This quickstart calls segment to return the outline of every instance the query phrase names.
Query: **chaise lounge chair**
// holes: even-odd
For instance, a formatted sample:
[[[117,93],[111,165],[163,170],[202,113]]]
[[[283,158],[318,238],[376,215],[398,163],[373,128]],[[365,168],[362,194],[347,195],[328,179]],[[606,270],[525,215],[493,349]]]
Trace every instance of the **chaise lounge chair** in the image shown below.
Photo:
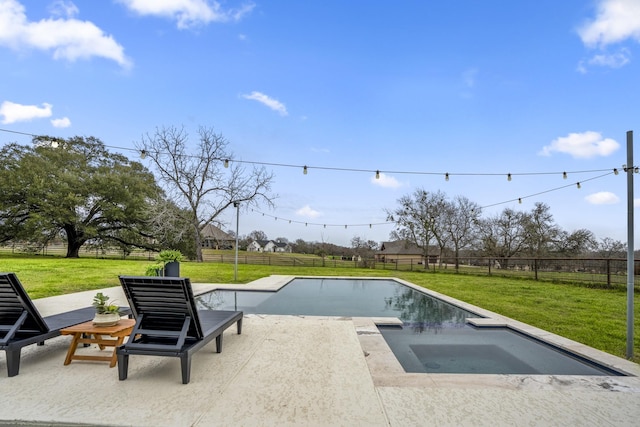
[[[0,351],[5,349],[8,375],[10,377],[18,375],[20,366],[20,356],[22,347],[33,344],[43,345],[46,340],[60,335],[61,329],[91,320],[95,314],[95,309],[91,306],[51,316],[42,317],[34,305],[17,277],[14,273],[0,273]]]
[[[128,277],[120,276],[120,281],[134,315],[136,322],[128,341],[117,349],[119,380],[127,380],[129,355],[146,355],[176,357],[180,358],[183,384],[190,383],[190,368],[192,354],[207,344],[215,338],[217,353],[222,352],[222,340],[224,330],[236,323],[237,333],[241,334],[243,315],[242,311],[198,310],[189,278],[161,277]]]

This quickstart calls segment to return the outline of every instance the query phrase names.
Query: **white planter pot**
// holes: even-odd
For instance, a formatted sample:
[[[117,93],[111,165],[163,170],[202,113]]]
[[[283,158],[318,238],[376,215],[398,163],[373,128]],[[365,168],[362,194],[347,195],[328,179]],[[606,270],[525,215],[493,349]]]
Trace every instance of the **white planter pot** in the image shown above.
[[[120,317],[119,313],[107,313],[103,314],[96,314],[93,320],[93,324],[98,327],[103,326],[111,326],[116,325],[119,321],[121,317]]]

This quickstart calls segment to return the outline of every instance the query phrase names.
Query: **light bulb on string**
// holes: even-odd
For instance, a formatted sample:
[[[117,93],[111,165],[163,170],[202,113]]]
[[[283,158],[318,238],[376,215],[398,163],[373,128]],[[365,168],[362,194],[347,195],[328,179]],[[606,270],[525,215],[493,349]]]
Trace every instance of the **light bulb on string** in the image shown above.
[[[308,171],[308,169],[306,165],[303,167],[303,174],[306,175],[307,175]]]
[[[380,179],[380,174],[379,170],[376,170],[375,178],[378,179]]]
[[[507,180],[510,181],[512,180],[512,176],[511,173],[508,173],[507,176]]]
[[[577,182],[576,184],[578,189],[582,188],[581,187],[581,186],[580,182]]]
[[[145,159],[147,154],[145,150],[141,150],[140,153],[140,157],[141,159]]]
[[[445,173],[445,180],[448,181],[449,181],[449,173],[447,173],[449,172]]]
[[[229,159],[225,159],[224,162],[224,167],[227,168],[229,167]]]
[[[567,175],[566,171],[564,172],[563,173],[563,179],[567,179]]]

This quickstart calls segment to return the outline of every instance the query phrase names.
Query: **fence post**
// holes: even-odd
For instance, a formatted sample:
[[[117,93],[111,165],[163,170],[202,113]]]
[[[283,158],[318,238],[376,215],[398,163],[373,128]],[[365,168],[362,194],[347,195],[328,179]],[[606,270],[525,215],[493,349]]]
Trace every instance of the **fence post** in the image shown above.
[[[611,278],[610,263],[610,259],[606,259],[606,268],[607,282],[607,286],[610,287],[611,287]]]
[[[538,279],[538,259],[536,258],[534,258],[534,275],[536,282]]]

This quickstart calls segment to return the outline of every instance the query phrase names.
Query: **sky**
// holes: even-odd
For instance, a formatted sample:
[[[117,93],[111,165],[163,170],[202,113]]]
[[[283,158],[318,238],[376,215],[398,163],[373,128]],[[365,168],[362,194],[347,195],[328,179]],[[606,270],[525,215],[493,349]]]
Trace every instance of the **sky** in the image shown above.
[[[85,0],[0,0],[0,146],[12,142],[28,145],[32,135],[97,136],[113,151],[141,161],[135,148],[143,136],[169,126],[184,127],[195,149],[198,127],[205,126],[224,136],[237,161],[264,166],[274,174],[275,207],[241,208],[239,225],[233,208],[222,215],[226,228],[244,235],[260,229],[272,240],[281,237],[349,246],[353,236],[382,243],[393,229],[385,214],[399,206],[398,200],[418,189],[466,197],[483,208],[482,217],[495,216],[506,208],[530,212],[538,201],[547,204],[557,225],[568,232],[586,228],[597,236],[626,242],[629,188],[621,167],[627,163],[627,130],[640,135],[640,0],[471,0],[341,1]]]

